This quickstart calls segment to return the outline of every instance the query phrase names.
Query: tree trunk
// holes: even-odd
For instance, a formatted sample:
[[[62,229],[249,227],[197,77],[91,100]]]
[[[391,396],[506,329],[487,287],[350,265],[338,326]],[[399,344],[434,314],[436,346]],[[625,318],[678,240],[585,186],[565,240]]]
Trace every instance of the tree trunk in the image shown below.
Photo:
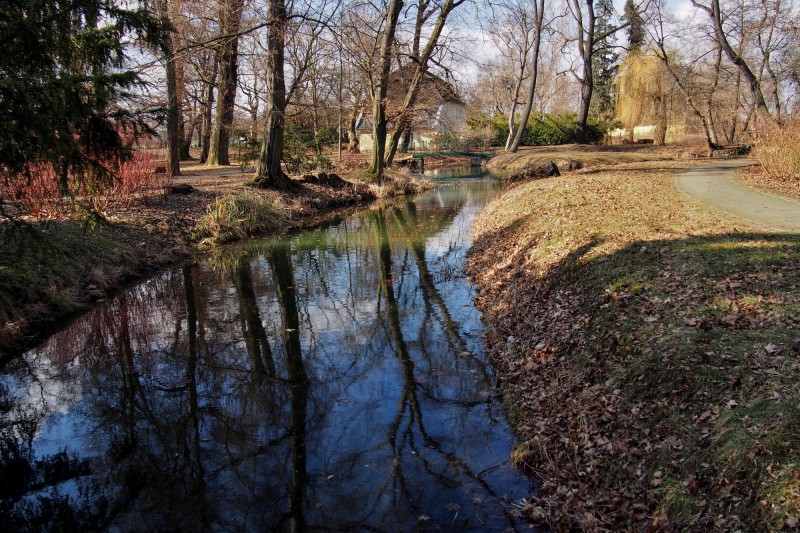
[[[594,51],[594,38],[595,20],[593,0],[585,0],[587,10],[588,20],[584,21],[579,0],[573,0],[573,6],[578,25],[579,41],[579,51],[583,69],[581,83],[579,107],[577,115],[575,141],[579,144],[586,144],[588,140],[588,118],[593,91],[593,77],[592,58]]]
[[[716,130],[715,122],[713,114],[713,99],[719,82],[721,63],[722,50],[718,45],[714,69],[714,80],[711,89],[708,91],[706,101],[706,111],[704,114],[703,125],[707,140],[707,144],[711,152],[718,146],[718,136]]]
[[[176,60],[176,92],[178,100],[178,128],[179,150],[179,156],[180,160],[186,160],[190,159],[189,149],[192,125],[188,134],[189,142],[186,142],[187,136],[184,104],[184,100],[186,92],[185,81],[185,60],[182,54]],[[181,42],[185,41],[182,37]]]
[[[384,173],[384,158],[386,146],[387,130],[387,121],[385,111],[388,80],[391,65],[392,47],[400,13],[404,5],[403,0],[391,0],[386,16],[386,24],[382,36],[379,60],[380,68],[376,85],[374,81],[371,88],[373,131],[373,145],[372,158],[369,171],[378,182],[382,181]]]
[[[172,33],[166,37],[162,46],[162,50],[166,59],[166,78],[167,100],[166,125],[167,133],[167,176],[180,176],[180,149],[179,126],[180,113],[177,89],[176,59],[174,53]],[[160,0],[157,6],[160,17],[169,20],[167,0]]]
[[[534,18],[535,18],[534,39],[532,51],[531,78],[530,86],[527,103],[522,115],[519,128],[511,143],[507,148],[510,153],[516,153],[519,148],[532,111],[533,104],[537,82],[542,29],[543,30],[544,0],[533,0]]]
[[[229,153],[230,135],[230,129],[233,123],[235,99],[238,80],[238,46],[243,0],[229,0],[223,10],[221,31],[224,38],[219,57],[219,93],[216,112],[207,165],[230,165]]]
[[[286,96],[284,69],[284,43],[287,15],[284,0],[268,0],[267,8],[270,24],[267,31],[267,87],[269,96],[266,103],[266,115],[264,141],[253,181],[254,185],[263,188],[272,188],[280,190],[287,190],[294,187],[293,183],[283,171],[281,165],[283,157]]]
[[[190,122],[188,126],[188,130],[186,130],[184,136],[182,137],[181,156],[181,160],[187,160],[191,159],[190,149],[195,130],[198,126],[199,121],[202,120],[202,114],[193,118]]]
[[[348,122],[348,153],[359,153],[359,141],[357,131],[357,124],[358,116],[361,111],[361,97],[357,95],[355,99],[350,118]]]
[[[657,118],[657,122],[654,133],[654,144],[662,146],[665,144],[668,125],[668,116],[667,95],[662,91],[656,99],[656,106],[658,115]]]
[[[211,79],[207,83],[207,95],[204,104],[204,112],[201,147],[200,164],[206,164],[210,150],[212,127],[213,129],[212,116],[212,112],[214,105],[215,98],[214,91],[216,82],[218,67],[218,62],[215,57],[212,75]]]

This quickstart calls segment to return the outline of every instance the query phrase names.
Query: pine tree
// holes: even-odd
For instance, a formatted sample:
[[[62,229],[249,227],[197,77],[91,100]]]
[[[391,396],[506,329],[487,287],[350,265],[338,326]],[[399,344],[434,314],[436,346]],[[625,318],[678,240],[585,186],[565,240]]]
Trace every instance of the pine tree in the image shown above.
[[[125,41],[133,37],[151,46],[159,46],[167,29],[142,6],[132,9],[120,6],[130,4],[108,0],[3,0],[0,4],[0,39],[4,50],[0,58],[0,180],[23,173],[33,164],[51,164],[59,175],[62,192],[67,193],[68,175],[97,180],[107,179],[109,174],[100,161],[124,154],[125,147],[119,133],[120,127],[135,127],[143,125],[124,104],[141,81],[134,71],[125,69]]]
[[[594,57],[592,61],[594,85],[594,93],[589,113],[597,120],[609,121],[614,117],[615,103],[613,83],[619,66],[619,55],[616,50],[614,33],[596,43]],[[612,19],[614,15],[613,0],[597,0],[595,7],[596,18],[595,23],[595,35],[600,35],[610,30],[614,27]]]
[[[629,51],[637,51],[642,49],[646,36],[646,31],[639,7],[635,4],[634,0],[626,0],[624,11],[624,18],[629,24],[627,28],[628,48]]]

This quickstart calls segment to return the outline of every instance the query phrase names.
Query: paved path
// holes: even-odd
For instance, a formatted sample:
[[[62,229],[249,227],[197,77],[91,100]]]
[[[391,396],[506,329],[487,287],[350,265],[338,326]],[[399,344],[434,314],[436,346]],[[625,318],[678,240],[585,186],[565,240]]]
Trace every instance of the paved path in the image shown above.
[[[743,184],[734,179],[737,169],[752,163],[744,159],[730,159],[710,165],[699,166],[676,176],[675,181],[676,187],[687,194],[698,199],[715,208],[772,230],[800,233],[800,201],[759,191]]]

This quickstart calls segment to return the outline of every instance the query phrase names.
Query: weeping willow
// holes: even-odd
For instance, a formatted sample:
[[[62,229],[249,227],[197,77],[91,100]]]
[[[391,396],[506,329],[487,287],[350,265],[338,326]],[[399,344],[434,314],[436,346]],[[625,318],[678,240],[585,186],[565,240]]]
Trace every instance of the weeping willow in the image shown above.
[[[654,143],[660,145],[665,143],[668,121],[668,106],[672,85],[672,81],[662,62],[655,54],[643,51],[633,50],[626,55],[619,69],[616,82],[617,89],[616,110],[617,118],[629,132],[632,139],[634,126],[655,123]]]

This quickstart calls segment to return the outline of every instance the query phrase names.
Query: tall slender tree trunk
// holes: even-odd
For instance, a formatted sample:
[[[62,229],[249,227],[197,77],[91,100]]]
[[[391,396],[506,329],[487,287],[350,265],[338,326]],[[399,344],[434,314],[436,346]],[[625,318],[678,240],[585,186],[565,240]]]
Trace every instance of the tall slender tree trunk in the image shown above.
[[[207,165],[230,165],[229,153],[230,135],[230,130],[233,123],[236,92],[238,80],[238,46],[243,4],[243,0],[228,0],[223,9],[221,31],[224,38],[219,57],[219,94]]]
[[[505,147],[506,151],[511,151],[510,149],[517,132],[516,127],[516,118],[518,103],[520,85],[518,84],[513,97],[507,117],[509,132],[506,140]]]
[[[162,46],[162,51],[166,59],[166,78],[167,100],[166,120],[167,140],[167,175],[172,176],[180,176],[180,148],[179,125],[180,115],[179,100],[177,92],[177,72],[172,33],[166,37]],[[156,7],[160,16],[169,21],[169,13],[167,0],[159,0]]]
[[[668,125],[668,95],[661,89],[656,99],[655,105],[657,112],[657,121],[654,133],[654,144],[659,145],[663,145],[665,144]]]
[[[703,120],[703,125],[707,140],[707,144],[711,152],[718,147],[718,138],[713,111],[713,99],[719,82],[721,66],[722,51],[718,45],[714,69],[714,80],[711,88],[708,92],[706,98],[706,107]]]
[[[207,161],[210,150],[212,129],[213,129],[212,114],[215,98],[215,88],[218,69],[218,62],[215,56],[213,70],[211,78],[207,83],[207,92],[204,104],[203,112],[204,112],[202,133],[200,163],[204,165]]]
[[[285,190],[293,188],[293,183],[283,171],[281,166],[283,157],[286,98],[284,63],[285,30],[287,19],[287,14],[284,0],[268,0],[267,8],[270,24],[267,31],[267,82],[268,98],[266,104],[266,115],[264,141],[254,177],[253,184],[258,187]]]
[[[588,118],[594,86],[593,79],[592,57],[594,52],[594,41],[595,19],[593,0],[584,0],[587,8],[587,20],[584,21],[581,9],[580,0],[572,0],[576,19],[578,23],[579,43],[579,53],[581,58],[583,71],[581,81],[579,106],[577,115],[575,139],[578,144],[586,144],[588,140]]]
[[[187,127],[185,119],[184,98],[186,93],[185,74],[185,61],[182,55],[176,59],[176,90],[178,101],[178,128],[179,150],[179,158],[182,160],[190,159],[189,148],[189,143],[186,142],[187,135],[191,138],[191,132],[187,134]],[[181,42],[185,41],[182,37]]]
[[[517,152],[519,148],[532,111],[538,77],[538,71],[541,42],[541,36],[543,28],[544,4],[544,0],[533,0],[534,18],[535,18],[534,39],[532,49],[531,79],[526,106],[522,114],[519,128],[507,150],[512,153]]]
[[[387,120],[385,110],[389,76],[392,54],[392,47],[400,13],[404,5],[403,0],[391,0],[386,16],[386,24],[384,28],[380,47],[379,70],[377,83],[371,86],[373,133],[373,145],[372,158],[369,171],[378,182],[382,181],[384,174],[384,157],[386,150],[387,128]]]
[[[348,152],[353,153],[359,153],[359,141],[357,131],[357,125],[358,115],[360,114],[362,106],[362,98],[360,95],[356,95],[348,124]]]

